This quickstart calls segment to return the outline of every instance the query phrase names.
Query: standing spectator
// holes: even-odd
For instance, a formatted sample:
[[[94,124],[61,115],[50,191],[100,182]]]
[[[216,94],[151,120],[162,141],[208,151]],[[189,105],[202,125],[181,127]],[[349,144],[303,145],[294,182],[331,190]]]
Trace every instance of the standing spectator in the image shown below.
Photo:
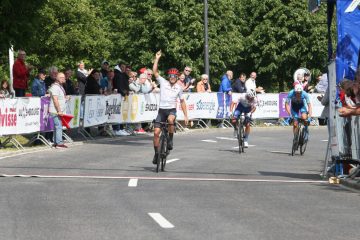
[[[185,81],[186,76],[184,75],[186,74],[182,73],[179,76],[179,78],[177,82],[177,84],[181,86],[183,90],[183,92],[188,92],[189,90],[189,86]]]
[[[16,97],[24,97],[28,84],[30,73],[33,68],[33,66],[25,64],[25,59],[26,55],[25,51],[19,49],[18,53],[18,57],[16,61],[14,63],[12,71],[13,71],[13,89],[14,87]]]
[[[113,88],[118,90],[117,91],[123,96],[129,95],[128,94],[130,89],[129,88],[129,77],[128,72],[131,71],[131,68],[122,63],[119,63],[114,69],[114,73]]]
[[[321,74],[320,78],[318,75],[317,79],[318,81],[316,85],[315,86],[315,92],[320,93],[325,93],[328,87],[328,82],[327,73],[323,73],[325,74]]]
[[[245,83],[245,87],[247,91],[251,90],[251,89],[257,92],[258,93],[265,93],[265,91],[262,86],[257,87],[256,84],[256,80],[257,76],[256,72],[251,72],[250,77]]]
[[[246,82],[246,75],[245,73],[241,73],[238,79],[237,79],[233,82],[232,87],[233,92],[240,93],[246,93],[245,80]]]
[[[110,64],[109,61],[105,60],[103,60],[101,66],[101,71],[100,69],[101,77],[100,75],[101,79],[107,77],[107,72],[108,74]]]
[[[186,92],[191,92],[192,90],[192,88],[194,88],[193,84],[195,81],[195,79],[190,75],[192,71],[191,67],[187,66],[184,69],[183,74],[184,72],[185,78],[184,80],[185,86],[186,87],[182,90]]]
[[[72,74],[73,73],[71,69],[69,68],[68,67],[65,71],[65,77],[66,81],[64,85],[64,90],[65,88],[66,95],[76,95],[76,93],[73,81],[71,80]]]
[[[94,69],[94,71],[93,69],[88,77],[87,76],[85,90],[85,94],[100,94],[100,87],[99,83],[100,79],[100,73],[98,70]]]
[[[47,91],[50,87],[56,80],[58,73],[58,68],[55,66],[51,66],[53,67],[50,67],[49,71],[49,75],[45,78],[44,82],[45,82],[46,89]]]
[[[65,91],[63,87],[63,85],[65,82],[65,77],[64,73],[60,72],[57,76],[55,81],[51,86],[49,90],[51,98],[50,102],[49,111],[52,118],[53,118],[55,130],[54,139],[54,147],[59,148],[67,148],[67,146],[63,143],[62,132],[62,124],[61,117],[64,113],[66,108],[66,96]]]
[[[11,97],[10,88],[9,84],[7,80],[3,80],[2,82],[1,80],[0,91],[0,98],[7,98]]]
[[[233,77],[233,72],[229,70],[222,76],[221,80],[220,89],[219,87],[219,92],[228,93],[230,96],[232,93],[231,81]]]
[[[200,80],[197,84],[197,88],[196,88],[198,93],[211,92],[211,88],[209,83],[208,82],[208,75],[206,74],[202,74],[201,77],[201,82]]]
[[[102,79],[101,83],[100,81],[100,86],[103,88],[105,93],[110,94],[112,93],[114,73],[115,72],[111,69],[110,69],[107,74],[107,77]]]
[[[81,96],[85,94],[85,91],[86,79],[91,71],[93,70],[91,68],[89,71],[85,69],[85,65],[83,61],[80,61],[78,65],[78,70],[77,68],[76,76],[78,83],[79,93]]]
[[[46,88],[44,80],[45,80],[46,74],[45,70],[44,69],[40,69],[39,68],[37,77],[35,77],[33,81],[31,90],[32,96],[36,97],[40,97],[45,96],[46,92]]]

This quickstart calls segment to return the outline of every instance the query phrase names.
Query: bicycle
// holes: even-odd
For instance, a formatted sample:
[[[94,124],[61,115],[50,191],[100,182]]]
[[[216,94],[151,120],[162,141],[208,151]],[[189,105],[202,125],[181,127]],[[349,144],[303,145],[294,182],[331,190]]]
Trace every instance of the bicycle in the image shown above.
[[[245,129],[247,124],[251,122],[251,118],[249,116],[242,114],[237,118],[236,124],[237,136],[239,148],[239,154],[244,153],[244,148],[245,148],[244,144],[245,140]]]
[[[309,134],[308,129],[308,127],[306,127],[303,119],[298,119],[298,125],[296,129],[295,130],[294,138],[293,139],[292,150],[291,155],[294,156],[295,151],[297,151],[300,147],[300,154],[303,155],[306,150],[308,139]],[[306,120],[310,123],[310,119]]]
[[[165,122],[156,122],[160,124],[161,132],[160,139],[160,143],[159,147],[160,147],[157,161],[156,168],[156,172],[159,172],[159,167],[163,172],[165,169],[165,167],[168,154],[169,156],[170,150],[167,148],[168,144],[169,137],[168,130],[168,125],[170,125],[169,123]]]

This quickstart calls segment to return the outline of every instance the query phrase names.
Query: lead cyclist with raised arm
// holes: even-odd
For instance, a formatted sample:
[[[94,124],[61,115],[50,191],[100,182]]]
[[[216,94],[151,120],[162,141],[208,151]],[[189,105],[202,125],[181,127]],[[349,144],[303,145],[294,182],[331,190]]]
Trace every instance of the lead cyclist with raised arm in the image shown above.
[[[154,137],[153,141],[155,154],[153,160],[153,164],[157,164],[157,162],[159,151],[159,142],[161,130],[160,122],[168,122],[169,139],[168,140],[168,149],[171,150],[173,149],[173,138],[175,127],[174,125],[176,117],[176,101],[179,97],[182,110],[184,114],[184,120],[186,125],[188,124],[187,107],[184,99],[182,87],[178,84],[177,84],[179,72],[176,68],[172,68],[168,70],[168,81],[161,77],[158,71],[158,63],[161,56],[161,51],[158,51],[155,56],[153,67],[153,73],[156,79],[160,85],[160,99],[158,115],[157,115],[154,126]]]

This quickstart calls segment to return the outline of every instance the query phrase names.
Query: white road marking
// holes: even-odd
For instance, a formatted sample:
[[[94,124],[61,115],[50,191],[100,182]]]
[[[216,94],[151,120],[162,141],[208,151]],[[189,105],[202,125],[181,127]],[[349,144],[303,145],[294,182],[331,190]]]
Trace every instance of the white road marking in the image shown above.
[[[176,158],[174,159],[166,160],[166,163],[169,163],[174,162],[179,160],[181,159]]]
[[[215,137],[218,139],[226,140],[237,141],[237,138],[223,137]]]
[[[328,142],[328,140],[320,140],[323,142]]]
[[[248,145],[248,147],[255,147],[257,145]],[[238,146],[232,148],[237,149],[240,147]]]
[[[213,143],[216,143],[218,141],[212,140],[201,140],[201,141]]]
[[[328,181],[318,180],[292,180],[270,179],[256,179],[234,178],[204,178],[172,177],[137,177],[115,176],[85,175],[36,175],[14,174],[16,175],[10,174],[0,174],[0,177],[26,177],[49,178],[67,178],[72,179],[70,178],[79,179],[129,179],[152,180],[164,180],[187,181],[212,181],[235,182],[261,182],[284,183],[328,183]]]
[[[128,187],[137,187],[138,181],[138,179],[133,178],[129,180]]]
[[[162,228],[174,228],[174,225],[172,224],[159,213],[148,213],[150,217],[152,217],[154,221],[158,223]]]

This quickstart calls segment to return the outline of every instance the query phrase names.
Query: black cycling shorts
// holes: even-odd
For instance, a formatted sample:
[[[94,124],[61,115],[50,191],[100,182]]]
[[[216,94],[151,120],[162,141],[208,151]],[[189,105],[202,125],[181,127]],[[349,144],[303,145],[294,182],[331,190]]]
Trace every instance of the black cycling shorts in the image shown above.
[[[168,118],[168,116],[173,115],[175,116],[175,120],[176,118],[176,108],[171,108],[173,109],[159,109],[158,114],[155,120],[154,127],[156,128],[160,128],[161,126],[160,122],[166,122]]]

